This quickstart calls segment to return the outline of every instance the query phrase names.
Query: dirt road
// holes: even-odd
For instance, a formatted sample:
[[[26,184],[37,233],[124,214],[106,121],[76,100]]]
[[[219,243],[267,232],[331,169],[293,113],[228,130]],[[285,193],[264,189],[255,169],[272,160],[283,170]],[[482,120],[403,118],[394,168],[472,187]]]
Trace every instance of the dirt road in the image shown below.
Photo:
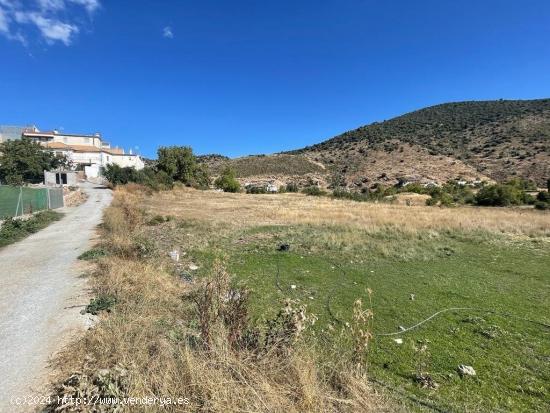
[[[66,343],[69,336],[83,328],[85,319],[79,312],[87,302],[86,285],[77,257],[89,248],[96,226],[100,223],[103,209],[110,203],[112,196],[109,190],[96,188],[91,184],[84,184],[83,188],[89,196],[86,202],[78,207],[64,209],[65,217],[37,233],[0,251],[0,413],[34,411],[37,406],[15,406],[16,399],[38,394],[47,374],[48,359]]]

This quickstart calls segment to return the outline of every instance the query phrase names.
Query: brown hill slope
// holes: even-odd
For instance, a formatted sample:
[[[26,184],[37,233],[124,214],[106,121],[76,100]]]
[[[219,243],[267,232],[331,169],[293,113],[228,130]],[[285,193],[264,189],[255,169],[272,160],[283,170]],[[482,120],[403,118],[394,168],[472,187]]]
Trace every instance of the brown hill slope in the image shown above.
[[[492,180],[502,181],[518,176],[535,181],[542,186],[550,176],[550,99],[535,100],[492,101],[448,103],[422,109],[382,122],[378,122],[347,132],[316,145],[278,155],[245,157],[236,159],[220,157],[206,157],[204,161],[209,164],[215,174],[224,166],[230,165],[236,169],[238,176],[244,179],[250,177],[283,180],[294,180],[298,177],[315,176],[328,184],[345,185],[357,188],[378,183],[394,183],[402,177],[417,181],[445,182],[450,179],[481,180]]]
[[[404,172],[423,175],[431,170],[435,173],[434,179],[441,180],[448,176],[468,174],[484,176],[500,181],[517,176],[533,180],[542,185],[550,175],[550,99],[543,100],[466,102],[442,104],[406,114],[390,120],[361,127],[316,145],[291,152],[315,158],[322,162],[334,165],[336,171],[348,176],[350,168],[355,171],[365,170],[369,174],[383,173],[394,176]],[[379,156],[388,160],[381,169],[366,166],[377,163]],[[442,156],[454,159],[456,163],[450,166],[446,160],[441,164]],[[405,158],[399,154],[411,151],[416,153]]]

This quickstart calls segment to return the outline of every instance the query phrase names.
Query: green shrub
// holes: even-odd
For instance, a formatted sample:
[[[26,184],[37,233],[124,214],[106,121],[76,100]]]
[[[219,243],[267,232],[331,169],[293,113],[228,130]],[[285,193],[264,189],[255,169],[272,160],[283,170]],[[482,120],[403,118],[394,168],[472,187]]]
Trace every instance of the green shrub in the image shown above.
[[[266,194],[267,192],[267,191],[265,186],[250,186],[246,188],[246,193],[251,194]]]
[[[538,200],[536,201],[546,202],[550,202],[550,193],[546,191],[542,191],[538,193],[536,199]]]
[[[231,193],[239,192],[240,188],[240,185],[236,178],[234,170],[228,167],[222,172],[221,176],[216,179],[215,184],[216,187],[223,190],[225,192],[233,192]]]
[[[294,193],[299,192],[299,188],[297,184],[293,182],[286,184],[286,192],[289,192]]]
[[[326,192],[322,190],[317,186],[310,186],[303,189],[302,192],[303,193],[310,196],[321,196],[326,195]]]
[[[536,209],[541,210],[550,210],[550,204],[549,202],[537,201],[536,201],[534,205]]]
[[[97,315],[101,311],[105,311],[110,312],[112,307],[116,304],[116,297],[109,295],[101,294],[96,298],[92,299],[88,305],[85,308],[84,312],[89,313],[93,315]]]
[[[79,260],[83,260],[87,261],[94,260],[96,259],[107,255],[107,252],[102,248],[93,248],[81,254],[78,258]]]
[[[205,165],[199,164],[195,155],[190,147],[182,146],[172,146],[170,147],[160,147],[157,152],[158,157],[157,168],[159,172],[161,171],[172,180],[181,182],[185,185],[203,189],[208,188],[210,184],[210,179]]]
[[[410,184],[402,186],[397,185],[398,189],[398,192],[408,192],[422,194],[426,194],[428,191],[428,189],[418,183],[410,183]]]
[[[523,191],[516,186],[505,184],[495,184],[481,188],[475,197],[476,204],[483,206],[502,206],[519,205],[523,203],[525,199]]]
[[[157,171],[153,168],[147,167],[141,170],[137,170],[131,167],[121,167],[115,164],[110,164],[101,170],[103,175],[112,186],[122,185],[130,183],[135,183],[147,186],[155,190],[166,189],[171,189],[173,186],[173,180],[165,171]]]
[[[432,196],[432,197],[426,200],[426,205],[429,206],[436,206],[438,203],[438,199]]]
[[[347,191],[343,189],[337,189],[333,191],[332,196],[333,198],[342,199],[346,199],[361,202],[368,201],[369,197],[368,193],[363,193],[353,192]]]

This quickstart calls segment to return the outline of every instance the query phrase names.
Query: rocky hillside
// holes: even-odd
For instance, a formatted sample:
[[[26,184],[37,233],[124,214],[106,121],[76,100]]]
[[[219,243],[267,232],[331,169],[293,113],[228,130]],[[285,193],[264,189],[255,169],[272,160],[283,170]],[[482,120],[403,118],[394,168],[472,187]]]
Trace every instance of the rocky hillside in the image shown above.
[[[451,179],[503,181],[518,176],[536,181],[539,185],[543,185],[550,176],[550,99],[536,100],[492,101],[449,103],[426,108],[382,122],[378,122],[350,131],[318,144],[281,155],[239,158],[235,160],[220,159],[216,166],[232,164],[240,176],[287,176],[314,174],[321,175],[327,184],[344,185],[358,188],[380,182],[389,184],[397,182],[398,178],[424,182],[442,182]]]
[[[400,173],[424,176],[429,173],[434,180],[444,179],[449,175],[470,174],[484,176],[500,181],[519,176],[535,180],[542,185],[550,175],[550,99],[543,100],[466,102],[442,104],[403,115],[390,120],[361,127],[316,145],[292,152],[318,158],[321,162],[334,165],[336,171],[346,176],[359,173],[396,175]],[[379,158],[387,159],[383,166],[373,167],[379,162]]]

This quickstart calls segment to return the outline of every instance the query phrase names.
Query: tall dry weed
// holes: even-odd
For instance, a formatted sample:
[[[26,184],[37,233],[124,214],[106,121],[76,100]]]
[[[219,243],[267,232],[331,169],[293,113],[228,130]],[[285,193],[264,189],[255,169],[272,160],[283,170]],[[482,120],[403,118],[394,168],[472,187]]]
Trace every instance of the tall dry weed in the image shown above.
[[[45,410],[52,412],[112,412],[117,411],[180,412],[358,412],[381,411],[388,405],[376,394],[352,363],[341,362],[337,368],[327,369],[304,335],[312,321],[303,306],[289,301],[267,326],[255,326],[250,323],[247,307],[248,290],[232,286],[230,278],[221,264],[216,264],[210,277],[194,286],[184,283],[167,268],[164,260],[156,254],[130,255],[126,247],[135,244],[143,218],[135,198],[138,194],[116,189],[114,202],[106,211],[102,242],[109,247],[110,256],[100,258],[92,280],[94,291],[117,298],[110,313],[101,315],[100,321],[80,339],[75,341],[57,360],[60,375],[51,392],[59,396],[74,396],[85,394],[89,396],[162,397],[185,398],[187,404],[162,406],[155,404],[139,408],[116,406],[54,403]]]

